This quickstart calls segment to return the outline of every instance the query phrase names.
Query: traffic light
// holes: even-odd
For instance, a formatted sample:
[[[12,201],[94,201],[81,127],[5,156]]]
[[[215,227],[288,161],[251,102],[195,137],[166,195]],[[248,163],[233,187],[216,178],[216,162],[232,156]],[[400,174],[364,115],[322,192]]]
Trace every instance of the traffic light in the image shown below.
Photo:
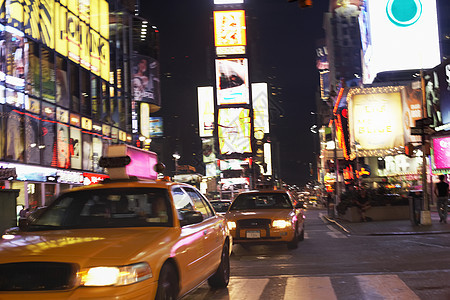
[[[311,0],[288,0],[288,2],[298,2],[299,7],[302,8],[312,7],[313,3],[313,1]]]
[[[414,145],[413,147],[412,143],[407,143],[409,144],[405,145],[405,155],[409,157],[413,157],[414,155],[413,150],[414,152]]]

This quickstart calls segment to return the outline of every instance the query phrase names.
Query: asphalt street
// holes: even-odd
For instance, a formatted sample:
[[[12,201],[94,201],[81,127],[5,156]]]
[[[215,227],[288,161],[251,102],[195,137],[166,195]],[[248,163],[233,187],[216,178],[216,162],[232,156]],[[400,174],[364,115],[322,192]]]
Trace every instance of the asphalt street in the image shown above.
[[[207,284],[202,285],[185,299],[312,299],[428,299],[450,300],[450,233],[435,234],[365,235],[347,233],[335,224],[326,221],[326,210],[308,210],[305,241],[300,242],[298,249],[288,250],[286,245],[262,245],[248,246],[234,245],[231,260],[231,279],[227,289],[219,290],[210,290]]]

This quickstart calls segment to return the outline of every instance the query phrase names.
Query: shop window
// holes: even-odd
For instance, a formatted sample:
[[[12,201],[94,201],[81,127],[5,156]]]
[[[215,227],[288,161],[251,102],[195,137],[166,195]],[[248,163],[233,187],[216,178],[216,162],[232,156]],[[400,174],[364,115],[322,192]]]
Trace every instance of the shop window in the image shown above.
[[[25,118],[25,159],[27,163],[31,163],[40,164],[39,136],[39,120],[38,116],[30,115],[26,115]]]
[[[71,167],[75,169],[81,169],[82,167],[81,150],[82,146],[81,147],[82,142],[81,135],[81,130],[75,127],[71,127],[70,130],[70,149]]]
[[[41,151],[41,161],[42,165],[47,166],[51,166],[53,161],[54,155],[56,151],[55,146],[55,125],[54,121],[47,120],[43,119],[41,122],[41,141],[40,145]]]
[[[93,169],[93,161],[92,156],[93,156],[92,135],[90,134],[86,133],[82,134],[82,169],[92,171]]]
[[[67,74],[67,60],[62,57],[58,55],[56,58],[56,103],[66,108],[70,107],[69,106],[69,94]]]
[[[28,205],[29,203],[30,210],[32,210],[38,207],[42,206],[41,195],[41,183],[34,183],[28,182],[30,183],[27,183]]]
[[[81,96],[80,100],[81,104],[81,113],[87,116],[91,116],[91,112],[90,85],[90,77],[89,72],[85,71],[86,70],[81,70]]]
[[[42,46],[42,69],[41,67],[42,73],[42,95],[43,99],[53,103],[55,103],[56,96],[55,75],[54,53],[50,50]]]
[[[52,201],[53,199],[56,195],[56,185],[54,184],[50,184],[46,183],[45,186],[45,193],[44,206],[48,206]]]
[[[71,110],[76,112],[80,112],[80,97],[79,76],[79,67],[73,63],[69,63],[70,84],[70,88],[71,102],[70,106]]]
[[[22,162],[24,161],[24,143],[23,126],[24,122],[23,119],[23,115],[14,109],[8,107],[6,110],[6,146],[6,158],[10,160]]]
[[[57,160],[56,166],[60,168],[64,168],[66,169],[70,167],[70,162],[69,139],[69,127],[63,124],[57,124],[57,130],[56,157],[56,162]]]

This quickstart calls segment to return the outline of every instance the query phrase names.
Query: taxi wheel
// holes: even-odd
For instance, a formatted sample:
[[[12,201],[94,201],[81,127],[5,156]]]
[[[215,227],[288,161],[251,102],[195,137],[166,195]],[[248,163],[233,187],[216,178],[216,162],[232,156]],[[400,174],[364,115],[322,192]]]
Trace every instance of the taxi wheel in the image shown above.
[[[299,241],[303,241],[304,239],[305,229],[303,224],[302,229],[302,230],[298,238]]]
[[[293,241],[288,242],[288,244],[287,245],[288,249],[297,249],[298,247],[299,236],[298,233],[298,228],[296,228],[294,236],[292,240]]]
[[[160,272],[158,283],[157,293],[155,299],[158,300],[166,300],[177,299],[178,293],[178,275],[173,265],[166,262],[163,266]]]
[[[211,287],[216,288],[224,288],[228,285],[229,281],[230,273],[229,249],[229,248],[228,244],[226,244],[223,248],[221,257],[221,261],[219,266],[216,272],[208,279],[208,283]]]

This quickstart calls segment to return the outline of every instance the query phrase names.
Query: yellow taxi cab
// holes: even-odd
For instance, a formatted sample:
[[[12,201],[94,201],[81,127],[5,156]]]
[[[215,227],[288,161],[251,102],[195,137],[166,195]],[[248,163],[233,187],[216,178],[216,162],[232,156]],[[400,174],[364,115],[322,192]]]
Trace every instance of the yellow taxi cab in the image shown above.
[[[262,190],[243,192],[236,197],[225,215],[227,221],[227,225],[233,238],[233,243],[237,244],[252,243],[286,243],[290,249],[294,249],[298,247],[298,241],[304,240],[304,228],[305,218],[303,210],[304,205],[300,202],[295,206],[288,192],[280,190]]]
[[[229,258],[232,242],[225,219],[215,213],[208,200],[194,187],[186,184],[148,179],[114,179],[100,184],[73,189],[58,196],[48,207],[26,226],[13,234],[4,234],[0,243],[0,299],[178,299],[207,280],[211,287],[222,288],[228,285],[230,270]],[[103,159],[103,165],[116,176],[125,172],[119,166],[121,161],[133,161],[132,153],[142,156],[141,149],[126,147],[128,149],[110,153],[113,160]],[[147,168],[145,163],[135,161],[134,170],[139,172]]]

